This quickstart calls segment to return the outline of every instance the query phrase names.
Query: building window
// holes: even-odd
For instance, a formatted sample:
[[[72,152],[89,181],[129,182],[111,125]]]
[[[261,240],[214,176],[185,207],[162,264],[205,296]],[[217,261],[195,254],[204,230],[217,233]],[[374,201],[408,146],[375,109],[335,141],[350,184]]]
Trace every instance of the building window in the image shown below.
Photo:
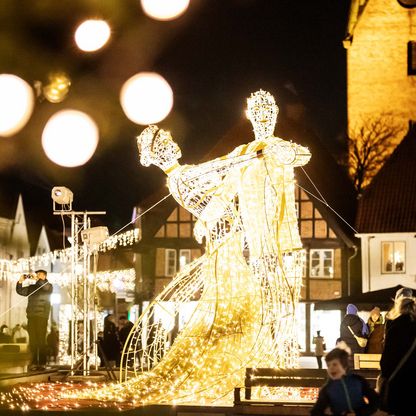
[[[177,261],[177,253],[175,249],[166,249],[165,252],[165,275],[168,276],[173,276],[175,275],[177,266],[176,267]]]
[[[179,252],[179,269],[182,270],[185,265],[190,263],[191,261],[191,250],[189,249],[181,249]]]
[[[408,75],[416,75],[416,41],[411,41],[409,42],[408,43]]]
[[[381,248],[382,250],[382,273],[388,274],[391,273],[405,273],[405,251],[406,247],[405,242],[382,242]]]
[[[333,278],[334,274],[334,249],[310,249],[310,277]]]

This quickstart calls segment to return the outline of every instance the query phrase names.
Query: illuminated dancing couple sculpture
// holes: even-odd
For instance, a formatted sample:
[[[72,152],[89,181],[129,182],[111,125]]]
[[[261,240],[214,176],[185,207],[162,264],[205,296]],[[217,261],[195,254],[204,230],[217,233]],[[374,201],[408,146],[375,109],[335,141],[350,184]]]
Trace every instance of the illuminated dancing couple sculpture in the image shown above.
[[[302,255],[295,204],[294,167],[305,165],[311,157],[308,149],[273,136],[278,110],[272,95],[261,90],[248,97],[247,115],[254,128],[255,140],[239,147],[227,155],[199,165],[179,165],[181,151],[168,132],[153,126],[146,128],[138,138],[140,161],[145,166],[156,165],[166,173],[169,190],[177,202],[197,218],[193,232],[199,242],[205,241],[205,254],[186,266],[142,314],[131,333],[123,354],[122,364],[125,368],[125,382],[103,393],[103,397],[130,396],[140,403],[187,402],[214,402],[229,394],[234,387],[243,383],[246,367],[296,367],[298,358],[298,346],[295,321],[295,309],[299,298],[302,275]],[[167,331],[156,319],[155,310],[175,315],[179,313],[179,305],[193,300],[198,292],[199,298],[193,313],[167,351]],[[164,306],[166,300],[177,305],[175,312],[168,312]]]

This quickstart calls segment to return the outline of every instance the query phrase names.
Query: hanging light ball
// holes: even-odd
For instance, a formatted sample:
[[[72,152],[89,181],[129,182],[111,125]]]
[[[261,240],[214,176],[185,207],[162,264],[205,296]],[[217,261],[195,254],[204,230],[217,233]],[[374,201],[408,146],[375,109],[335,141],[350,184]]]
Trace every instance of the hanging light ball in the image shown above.
[[[68,77],[65,73],[50,73],[48,79],[49,77],[49,83],[43,87],[42,91],[44,96],[49,102],[54,103],[60,103],[65,99],[68,94],[71,83],[70,79]]]
[[[126,81],[123,86],[120,93],[120,99],[121,105],[127,117],[132,121],[138,124],[145,125],[159,122],[165,118],[170,112],[173,106],[173,93],[171,88],[167,81],[159,74],[148,72],[144,72],[135,75]]]
[[[0,136],[8,137],[18,132],[28,121],[33,111],[34,105],[34,93],[30,85],[20,78],[14,75],[8,74],[0,74]]]
[[[180,16],[185,12],[189,5],[190,0],[141,0],[141,4],[144,11],[148,16],[157,20],[166,21],[172,20]]]
[[[86,20],[77,27],[75,34],[75,41],[79,49],[86,52],[92,52],[98,50],[104,46],[110,38],[111,32],[110,28],[107,22],[103,20]]]
[[[42,146],[48,158],[55,163],[61,166],[68,167],[80,166],[84,164],[91,158],[95,151],[98,143],[99,138],[98,127],[90,116],[80,111],[74,110],[63,110],[56,113],[48,120],[43,131],[42,138]]]

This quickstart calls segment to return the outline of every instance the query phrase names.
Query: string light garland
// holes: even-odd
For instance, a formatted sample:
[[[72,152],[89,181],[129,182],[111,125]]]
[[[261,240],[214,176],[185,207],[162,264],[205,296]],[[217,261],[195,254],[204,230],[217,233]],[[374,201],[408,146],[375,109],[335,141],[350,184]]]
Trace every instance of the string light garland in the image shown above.
[[[168,176],[168,187],[174,198],[186,209],[196,217],[195,236],[200,241],[205,241],[205,255],[186,266],[145,310],[134,326],[123,352],[122,363],[122,383],[102,389],[68,393],[67,397],[103,400],[132,399],[141,404],[158,403],[216,403],[222,400],[229,400],[234,387],[243,384],[246,367],[265,367],[292,368],[297,366],[299,357],[295,316],[296,306],[299,299],[304,259],[296,215],[294,185],[294,167],[305,165],[312,156],[306,148],[273,136],[278,110],[272,95],[260,89],[248,99],[247,115],[253,125],[255,140],[220,158],[197,165],[179,165],[180,149],[168,132],[153,126],[146,128],[138,139],[141,162],[146,166],[153,164],[161,168]],[[166,311],[175,321],[181,304],[195,299],[197,293],[199,301],[190,318],[177,337],[156,318],[156,310],[162,308],[166,300],[175,302],[178,307]]]
[[[24,273],[43,266],[46,267],[58,260],[63,263],[69,263],[71,260],[71,253],[72,247],[60,250],[56,250],[39,255],[26,258],[22,258],[15,260],[4,260],[0,259],[0,270],[7,271],[13,273]],[[99,252],[106,252],[121,247],[129,246],[137,243],[140,239],[140,230],[136,228],[126,232],[112,236],[105,240],[99,247]]]
[[[72,391],[76,391],[80,392],[95,389],[106,388],[107,384],[90,382],[82,383],[60,382],[53,383],[28,383],[19,385],[0,392],[0,409],[4,409],[21,411],[38,410],[61,411],[80,410],[101,409],[122,411],[133,409],[141,404],[136,400],[119,400],[97,402],[94,398],[90,400],[82,399],[84,400],[65,399],[62,397],[64,392]],[[252,388],[252,396],[254,400],[260,396],[274,402],[288,402],[293,401],[307,403],[314,403],[318,396],[319,388],[304,388],[288,387],[268,388],[262,387],[260,388]],[[230,403],[225,398],[218,400],[218,404],[226,405]]]

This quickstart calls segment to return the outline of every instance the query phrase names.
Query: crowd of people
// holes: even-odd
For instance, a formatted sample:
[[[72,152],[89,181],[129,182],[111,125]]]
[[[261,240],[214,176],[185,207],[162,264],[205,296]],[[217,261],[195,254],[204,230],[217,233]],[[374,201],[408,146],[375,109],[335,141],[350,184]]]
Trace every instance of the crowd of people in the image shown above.
[[[349,304],[340,326],[340,335],[336,347],[325,356],[329,378],[327,383],[321,388],[318,399],[311,412],[311,416],[316,416],[329,414],[341,416],[364,415],[389,415],[402,416],[411,414],[413,402],[412,397],[413,385],[412,381],[416,366],[416,300],[411,289],[407,288],[402,288],[397,291],[394,301],[394,307],[383,317],[379,307],[373,307],[366,323],[359,317],[357,306]],[[358,353],[381,354],[380,369],[376,391],[371,388],[366,380],[358,375],[348,371],[352,367],[353,356]],[[321,360],[325,350],[323,338],[319,332],[314,339],[319,368],[321,368]]]

